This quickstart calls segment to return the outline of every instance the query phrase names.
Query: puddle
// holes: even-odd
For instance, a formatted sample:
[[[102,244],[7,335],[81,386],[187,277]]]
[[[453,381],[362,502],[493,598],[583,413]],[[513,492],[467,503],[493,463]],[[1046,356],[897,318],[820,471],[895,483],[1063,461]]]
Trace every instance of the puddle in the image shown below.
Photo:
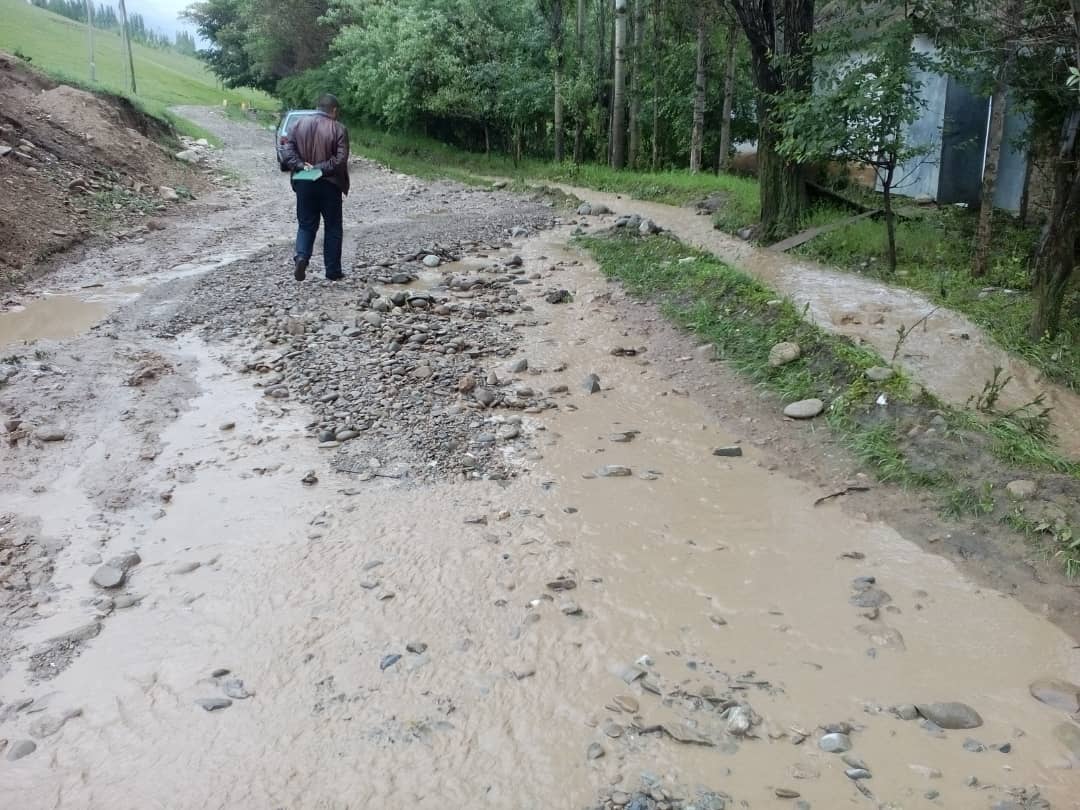
[[[754,276],[791,299],[799,310],[808,307],[810,316],[822,328],[866,343],[888,362],[897,348],[898,330],[916,325],[936,307],[917,293],[832,269],[809,261],[758,248],[714,229],[711,217],[697,215],[694,210],[656,203],[644,202],[582,188],[552,184],[587,201],[605,203],[616,213],[638,213],[651,219],[692,246],[710,252]],[[905,339],[896,360],[901,367],[943,400],[960,408],[979,395],[998,367],[1013,379],[1000,395],[999,407],[1006,411],[1031,403],[1042,393],[1062,451],[1073,458],[1080,458],[1080,395],[1042,379],[1038,371],[1002,350],[973,323],[958,313],[939,308]],[[593,226],[610,224],[614,217],[586,218]]]
[[[305,432],[303,407],[275,408],[190,339],[179,350],[197,361],[203,395],[165,431],[156,480],[176,484],[162,517],[138,511],[109,541],[110,554],[136,545],[143,558],[125,589],[143,596],[140,606],[116,612],[72,666],[48,683],[26,688],[14,670],[0,681],[5,698],[57,692],[54,705],[84,710],[29,758],[5,764],[0,797],[16,807],[476,807],[509,808],[585,807],[613,783],[633,790],[644,771],[670,784],[711,786],[752,807],[788,807],[773,790],[793,787],[816,808],[870,807],[844,773],[844,763],[816,747],[819,724],[852,723],[856,754],[871,768],[873,795],[903,808],[988,808],[1009,785],[1038,784],[1055,808],[1077,808],[1076,778],[1051,734],[1061,715],[1029,697],[1027,684],[1046,675],[1080,682],[1080,660],[1069,637],[1010,598],[971,585],[950,565],[881,525],[855,519],[834,506],[813,507],[818,491],[762,467],[752,447],[740,458],[716,458],[710,449],[735,441],[641,358],[613,357],[610,347],[648,343],[625,329],[600,296],[609,289],[595,269],[573,268],[550,279],[578,293],[571,306],[537,305],[537,317],[552,322],[521,345],[533,371],[566,362],[566,372],[522,375],[530,386],[568,384],[570,409],[537,418],[535,470],[517,481],[413,487],[334,475]],[[883,711],[893,703],[964,700],[983,714],[983,728],[936,737]],[[748,702],[762,719],[752,739],[726,739],[699,697],[705,686]],[[75,624],[91,591],[74,542],[56,611]],[[256,694],[214,714],[193,701],[222,694],[209,672],[228,667]],[[872,621],[849,603],[853,577],[873,575],[893,599]],[[629,728],[674,720],[691,724],[722,745],[696,747]],[[569,255],[548,235],[525,245],[530,273]],[[645,654],[664,699],[616,674]],[[578,587],[548,602],[545,582],[572,576]],[[605,463],[631,466],[630,478],[586,478]],[[967,736],[988,745],[1011,743],[1011,753],[963,750]],[[639,718],[607,707],[617,695],[633,696]],[[580,380],[595,371],[606,390],[592,396],[580,393]],[[25,735],[22,719],[0,728],[10,740]],[[86,507],[73,498],[67,518],[76,528]],[[583,615],[564,616],[559,601],[572,596]],[[640,431],[630,443],[610,441],[612,432]],[[605,757],[587,760],[589,743],[602,744]],[[318,470],[318,485],[300,485],[307,469]],[[426,643],[425,653],[406,652],[409,642]],[[623,727],[617,738],[603,730],[610,721]],[[793,727],[812,734],[793,745]]]
[[[83,333],[106,316],[111,308],[107,302],[71,295],[53,295],[28,302],[23,306],[0,313],[0,348],[43,339],[52,340],[67,338]]]

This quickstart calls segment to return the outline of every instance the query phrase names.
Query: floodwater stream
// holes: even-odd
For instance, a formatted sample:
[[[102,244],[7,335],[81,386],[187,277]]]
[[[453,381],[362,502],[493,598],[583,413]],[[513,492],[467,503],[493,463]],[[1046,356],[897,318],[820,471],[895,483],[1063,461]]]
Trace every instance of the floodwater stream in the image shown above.
[[[27,687],[19,666],[0,679],[0,695],[38,697],[47,716],[80,709],[34,756],[1,765],[0,807],[39,808],[585,808],[613,784],[632,791],[646,772],[668,787],[705,785],[755,809],[792,807],[775,790],[794,790],[815,808],[874,807],[856,788],[839,756],[819,750],[820,725],[850,723],[856,755],[873,774],[866,784],[883,807],[990,808],[1009,786],[1037,785],[1054,808],[1080,808],[1078,761],[1054,736],[1065,716],[1028,695],[1029,682],[1045,676],[1080,682],[1080,654],[1074,640],[1009,597],[976,587],[950,565],[883,526],[813,502],[821,493],[776,471],[749,445],[740,458],[719,458],[711,450],[739,440],[693,399],[673,390],[660,367],[609,350],[647,342],[625,327],[597,268],[564,248],[565,229],[521,244],[525,267],[576,293],[572,305],[537,304],[538,326],[526,330],[524,385],[570,387],[559,411],[525,418],[537,451],[518,454],[528,472],[512,482],[445,483],[423,487],[377,478],[365,483],[327,470],[326,458],[306,436],[304,409],[270,405],[221,362],[223,352],[186,338],[176,351],[195,368],[202,395],[166,431],[155,475],[173,488],[167,506],[140,508],[109,542],[109,554],[137,546],[143,559],[125,589],[142,601],[113,615],[81,655],[53,680]],[[41,531],[74,538],[57,565],[61,593],[26,641],[31,645],[84,618],[92,592],[83,558],[96,544],[96,513],[88,500],[49,493]],[[982,714],[980,729],[934,733],[886,711],[893,703],[963,701]],[[761,718],[750,738],[728,736],[707,698],[713,694],[743,701]],[[202,711],[193,701],[221,694],[210,673],[227,668],[253,695],[217,712]],[[874,620],[848,601],[859,576],[872,576],[891,597]],[[690,744],[646,729],[662,725],[716,744]],[[604,390],[589,396],[579,385],[587,373],[598,373]],[[595,477],[603,465],[626,465],[629,477]],[[572,577],[577,588],[554,595],[545,583]],[[636,660],[649,672],[627,685],[622,676]],[[299,483],[309,468],[319,474],[315,487]],[[590,743],[600,743],[606,755],[587,759]],[[7,725],[0,736],[21,736],[26,730]],[[965,750],[969,736],[986,750]]]
[[[935,306],[918,293],[822,266],[809,260],[759,248],[713,228],[711,217],[699,215],[692,209],[629,199],[618,195],[565,185],[549,184],[590,203],[602,203],[618,214],[636,213],[649,218],[684,241],[746,271],[790,299],[822,328],[867,344],[889,362],[897,348],[899,328],[915,329],[904,339],[895,361],[915,379],[946,402],[962,407],[980,395],[998,367],[1012,380],[1000,394],[999,407],[1005,410],[1023,407],[1043,394],[1060,448],[1072,458],[1080,458],[1080,395],[1042,378],[1038,371],[997,346],[980,328],[959,313]]]

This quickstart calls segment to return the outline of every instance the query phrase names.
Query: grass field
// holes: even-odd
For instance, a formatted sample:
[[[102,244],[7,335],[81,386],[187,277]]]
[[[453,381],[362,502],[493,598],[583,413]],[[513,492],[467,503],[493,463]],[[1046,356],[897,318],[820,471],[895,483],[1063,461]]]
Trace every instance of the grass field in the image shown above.
[[[167,50],[157,49],[135,44],[133,48],[138,94],[134,96],[128,92],[126,61],[122,52],[120,35],[95,29],[96,83],[90,83],[88,41],[85,25],[32,6],[22,0],[0,0],[0,49],[30,59],[32,65],[61,81],[92,89],[104,90],[127,96],[147,112],[165,118],[167,108],[176,105],[221,105],[224,99],[234,106],[246,102],[260,108],[276,108],[277,102],[260,91],[221,89],[217,80],[198,59]],[[180,130],[195,135],[195,130],[189,123],[174,120]]]

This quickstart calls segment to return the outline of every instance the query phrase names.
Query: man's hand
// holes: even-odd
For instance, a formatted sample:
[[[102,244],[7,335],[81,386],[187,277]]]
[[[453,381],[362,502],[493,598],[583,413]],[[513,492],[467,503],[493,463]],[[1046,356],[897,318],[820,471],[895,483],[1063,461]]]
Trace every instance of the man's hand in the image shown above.
[[[304,170],[307,171],[312,170],[314,167],[309,163],[305,162],[303,165]]]

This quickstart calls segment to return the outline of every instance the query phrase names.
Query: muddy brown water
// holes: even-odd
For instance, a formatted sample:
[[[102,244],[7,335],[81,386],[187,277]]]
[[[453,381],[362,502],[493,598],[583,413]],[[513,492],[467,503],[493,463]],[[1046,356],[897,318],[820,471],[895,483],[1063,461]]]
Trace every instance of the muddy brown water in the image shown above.
[[[140,511],[109,548],[139,547],[143,559],[130,590],[145,597],[138,607],[118,612],[70,668],[29,694],[55,693],[49,711],[84,710],[44,744],[49,753],[6,764],[0,793],[12,807],[584,807],[612,781],[633,787],[643,771],[680,785],[705,784],[759,807],[791,806],[772,795],[777,786],[797,790],[816,807],[865,806],[836,757],[815,748],[817,725],[847,721],[856,726],[854,753],[871,767],[873,794],[902,807],[985,808],[999,791],[985,786],[1038,784],[1054,807],[1076,807],[1077,776],[1051,735],[1060,714],[1031,700],[1026,684],[1046,674],[1080,680],[1080,661],[1071,639],[1012,600],[971,585],[950,566],[882,526],[853,519],[834,506],[813,507],[818,491],[768,470],[750,447],[740,459],[717,459],[710,450],[738,439],[714,423],[701,405],[669,389],[660,370],[608,350],[638,344],[622,327],[595,267],[585,264],[553,274],[579,303],[540,309],[552,322],[533,332],[524,349],[534,368],[568,368],[523,379],[531,385],[566,383],[572,391],[560,413],[528,422],[541,456],[519,459],[531,472],[513,483],[446,484],[421,491],[379,480],[365,486],[325,471],[325,459],[305,436],[303,412],[273,413],[198,341],[186,340],[180,354],[196,366],[203,395],[165,434],[160,476],[187,468],[162,519]],[[602,731],[609,718],[627,726],[630,717],[604,708],[619,694],[635,697],[643,724],[683,720],[715,734],[703,715],[621,682],[618,671],[646,654],[665,689],[724,691],[738,679],[754,683],[743,695],[763,719],[756,738],[709,749],[629,732],[614,740]],[[954,699],[972,703],[987,721],[982,728],[938,737],[879,710],[894,703]],[[77,562],[87,547],[74,544],[59,567],[64,591],[26,641],[30,646],[76,623],[91,569]],[[76,534],[93,520],[93,508],[60,484],[42,512],[45,533]],[[848,603],[852,577],[873,574],[894,600],[874,623]],[[229,667],[256,695],[210,715],[192,701],[221,694],[208,675]],[[544,598],[546,581],[574,575],[583,617],[567,617]],[[529,266],[548,267],[560,251],[557,236],[522,245]],[[603,464],[628,464],[636,475],[614,479],[586,477]],[[964,751],[968,735],[989,744],[1012,742],[1012,753]],[[4,697],[28,693],[18,667],[0,682]],[[580,378],[595,371],[602,379],[601,394],[579,394]],[[890,628],[902,634],[904,649],[880,645]],[[584,751],[595,740],[607,756],[588,763]],[[307,468],[320,471],[317,487],[298,484]],[[613,443],[613,432],[641,431],[631,443]],[[812,732],[811,740],[793,746],[792,728]],[[405,656],[383,673],[379,660],[391,653]],[[405,652],[411,640],[429,645],[422,656]],[[867,555],[863,562],[838,558],[851,550]],[[483,514],[487,526],[464,523]]]
[[[589,203],[603,203],[618,214],[640,213],[693,246],[709,252],[756,277],[792,301],[822,328],[868,345],[889,362],[897,348],[898,330],[918,325],[902,343],[896,361],[916,380],[948,403],[962,407],[979,396],[997,367],[1013,379],[1000,394],[999,407],[1005,410],[1020,408],[1044,394],[1044,407],[1052,408],[1050,416],[1061,449],[1072,458],[1080,458],[1080,395],[1043,378],[1037,370],[1002,349],[976,325],[959,313],[934,305],[918,293],[839,271],[801,258],[759,248],[713,228],[711,217],[699,215],[693,210],[659,203],[645,202],[568,185],[550,184]],[[614,217],[584,218],[607,223]]]
[[[627,327],[596,267],[568,248],[566,228],[515,244],[528,272],[574,292],[574,302],[556,307],[537,299],[535,316],[522,317],[523,385],[569,387],[559,410],[524,418],[535,449],[506,449],[523,473],[515,480],[429,485],[338,474],[308,436],[303,406],[272,403],[228,367],[235,349],[181,337],[171,359],[202,391],[160,436],[162,447],[142,488],[170,494],[133,503],[102,549],[102,515],[86,476],[92,460],[117,451],[107,428],[80,459],[55,446],[26,481],[0,476],[3,510],[36,516],[42,535],[70,538],[56,563],[54,596],[19,639],[26,646],[0,681],[0,701],[36,698],[45,710],[0,722],[0,739],[26,739],[37,719],[82,710],[24,760],[0,762],[0,808],[585,808],[613,784],[633,790],[644,772],[681,789],[702,785],[731,794],[737,807],[790,808],[774,789],[796,790],[815,808],[874,807],[847,779],[841,759],[816,748],[821,724],[852,723],[854,750],[874,774],[868,785],[883,807],[989,809],[1008,787],[1037,785],[1055,808],[1080,808],[1078,764],[1052,734],[1064,715],[1030,698],[1027,684],[1044,676],[1080,682],[1080,654],[1073,639],[1003,594],[977,587],[945,560],[923,551],[888,527],[813,501],[824,493],[786,476],[750,445],[739,458],[716,458],[711,449],[739,442],[738,424],[718,424],[703,403],[672,387],[665,369],[642,355],[616,358],[609,350],[648,342]],[[28,679],[26,652],[92,616],[89,551],[108,556],[135,546],[143,558],[124,590],[143,598],[137,606],[115,611],[69,667],[47,682]],[[895,703],[953,700],[970,703],[986,721],[981,728],[935,736],[884,711]],[[714,712],[698,708],[707,689],[739,695],[761,718],[753,740],[726,737]],[[705,748],[631,730],[632,716],[610,707],[620,694],[637,700],[639,726],[687,723],[718,745]],[[255,694],[219,712],[204,712],[193,701],[222,695],[210,673],[226,667]],[[893,598],[875,621],[850,604],[852,578],[871,575]],[[644,655],[664,699],[619,676]],[[964,751],[968,736],[988,745],[1012,743],[1011,753]],[[545,583],[571,576],[578,588],[553,598]],[[630,478],[595,478],[598,467],[630,466]],[[603,391],[589,396],[580,386],[585,374],[598,373]],[[595,741],[607,754],[590,762],[585,751]],[[617,739],[604,732],[609,721],[626,729]],[[317,471],[317,485],[300,485],[307,470]],[[560,612],[569,597],[583,615]],[[405,651],[411,641],[428,645],[422,654]]]

